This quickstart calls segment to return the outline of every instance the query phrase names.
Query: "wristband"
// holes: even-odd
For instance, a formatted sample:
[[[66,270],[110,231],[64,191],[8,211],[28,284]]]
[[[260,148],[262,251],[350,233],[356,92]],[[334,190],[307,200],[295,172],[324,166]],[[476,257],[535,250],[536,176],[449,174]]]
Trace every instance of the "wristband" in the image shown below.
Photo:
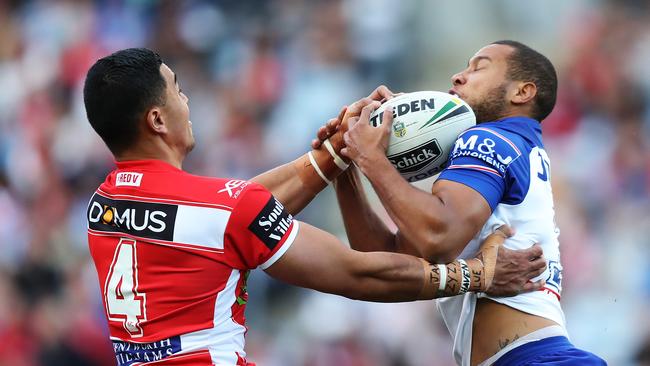
[[[459,294],[463,294],[469,291],[471,278],[470,277],[470,272],[469,267],[466,262],[462,259],[458,259],[459,265],[460,263],[461,273],[461,283],[460,287]]]
[[[338,155],[328,139],[326,139],[323,143],[323,144],[332,157],[334,161],[338,168],[344,171],[345,170],[349,167],[349,164],[347,163]]]
[[[308,152],[308,157],[311,164],[314,168],[317,173],[323,180],[327,185],[331,184],[331,182],[323,173],[315,160],[311,151]]]
[[[444,291],[446,287],[447,277],[447,266],[444,264],[437,264],[439,270],[440,276],[439,288],[438,291],[442,292]]]

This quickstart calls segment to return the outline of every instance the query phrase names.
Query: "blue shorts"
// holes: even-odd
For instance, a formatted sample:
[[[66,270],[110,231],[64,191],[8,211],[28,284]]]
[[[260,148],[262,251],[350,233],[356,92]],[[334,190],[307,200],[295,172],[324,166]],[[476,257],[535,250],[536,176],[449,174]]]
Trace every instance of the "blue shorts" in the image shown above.
[[[529,366],[546,365],[597,366],[608,365],[605,361],[593,354],[576,348],[563,336],[555,336],[524,344],[508,352],[497,360],[493,366]]]

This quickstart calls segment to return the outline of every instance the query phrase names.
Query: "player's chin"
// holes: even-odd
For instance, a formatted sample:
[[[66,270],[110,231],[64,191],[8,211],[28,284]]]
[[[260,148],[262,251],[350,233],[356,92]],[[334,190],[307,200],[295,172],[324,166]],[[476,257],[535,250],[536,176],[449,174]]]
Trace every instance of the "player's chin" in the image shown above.
[[[196,142],[195,138],[193,134],[192,126],[192,122],[190,121],[188,121],[189,126],[188,127],[189,133],[187,137],[188,141],[187,146],[187,152],[189,152],[193,150],[196,144]]]
[[[190,137],[190,141],[186,146],[186,153],[187,153],[191,152],[194,148],[196,144],[196,142],[194,138],[192,137]]]

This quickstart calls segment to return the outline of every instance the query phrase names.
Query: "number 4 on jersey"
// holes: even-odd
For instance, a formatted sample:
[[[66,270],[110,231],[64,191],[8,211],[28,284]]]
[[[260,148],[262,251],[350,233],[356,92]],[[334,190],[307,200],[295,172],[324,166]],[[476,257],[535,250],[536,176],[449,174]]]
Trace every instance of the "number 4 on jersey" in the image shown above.
[[[140,322],[146,319],[145,304],[146,300],[144,293],[138,293],[136,241],[128,239],[121,239],[116,249],[106,281],[104,289],[104,296],[109,320],[116,321],[121,321],[126,331],[133,337],[141,337],[143,334]]]

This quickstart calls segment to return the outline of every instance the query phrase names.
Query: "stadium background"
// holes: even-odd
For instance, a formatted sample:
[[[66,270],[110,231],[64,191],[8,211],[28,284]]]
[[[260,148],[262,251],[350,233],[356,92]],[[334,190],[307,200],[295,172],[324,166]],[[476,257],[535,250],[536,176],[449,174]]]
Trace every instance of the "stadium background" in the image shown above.
[[[197,146],[184,167],[192,173],[247,178],[305,152],[316,128],[336,113],[341,106],[367,94],[381,82],[396,90],[449,89],[449,76],[461,69],[478,47],[504,37],[525,42],[552,58],[560,74],[560,90],[556,110],[543,126],[548,151],[553,163],[553,180],[564,267],[563,304],[574,343],[606,358],[613,365],[650,365],[650,257],[648,250],[650,219],[650,14],[646,1],[429,1],[401,0],[155,1],[147,0],[79,1],[0,1],[0,365],[112,365],[113,361],[94,270],[87,252],[84,211],[90,194],[112,167],[111,156],[85,120],[81,91],[85,71],[98,58],[120,48],[146,46],[157,50],[178,75],[189,98]],[[452,365],[450,341],[432,302],[387,305],[363,303],[283,286],[257,270],[250,282],[248,350],[252,360],[267,366]],[[332,191],[320,196],[299,218],[345,237]]]

